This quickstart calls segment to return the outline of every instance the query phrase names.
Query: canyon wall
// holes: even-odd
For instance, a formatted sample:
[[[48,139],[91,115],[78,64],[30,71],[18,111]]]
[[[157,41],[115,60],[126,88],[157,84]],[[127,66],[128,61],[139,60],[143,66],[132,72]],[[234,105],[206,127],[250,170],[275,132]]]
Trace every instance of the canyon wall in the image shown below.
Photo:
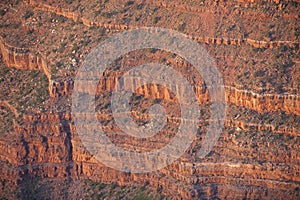
[[[280,46],[289,46],[293,48],[299,48],[300,43],[295,41],[264,41],[256,40],[249,38],[221,38],[201,37],[193,35],[188,36],[195,41],[203,43],[221,45],[223,44],[228,45],[237,45],[239,46],[244,45],[248,45],[252,46],[256,48],[272,48]],[[52,12],[65,17],[73,20],[76,22],[81,22],[87,26],[96,26],[108,29],[123,30],[127,30],[139,28],[144,28],[139,26],[140,27],[129,25],[116,24],[110,23],[103,23],[86,18],[82,16],[78,13],[72,12],[66,9],[51,6],[51,5],[41,3],[35,0],[30,0],[30,4],[38,10]],[[168,7],[173,8],[172,4],[156,3],[158,7],[159,6]],[[188,7],[183,7],[182,10],[189,10]],[[173,6],[176,8],[181,8],[181,6]],[[193,12],[198,12],[197,10]]]
[[[27,48],[22,48],[14,47],[6,43],[4,39],[0,37],[0,50],[2,57],[2,61],[9,67],[14,67],[21,70],[39,70],[43,72],[47,76],[49,84],[48,90],[51,97],[56,97],[62,95],[70,95],[73,85],[73,81],[71,80],[59,81],[51,79],[51,72],[50,65],[46,58],[38,53],[37,55],[31,52],[31,50]]]
[[[108,168],[96,160],[83,146],[76,132],[76,127],[70,123],[71,119],[71,115],[66,113],[44,113],[39,115],[25,115],[21,125],[15,127],[14,142],[11,138],[1,139],[0,146],[0,157],[2,161],[6,160],[9,163],[4,163],[1,172],[3,178],[14,179],[21,182],[23,175],[28,174],[48,178],[71,176],[75,178],[81,177],[88,177],[96,181],[100,181],[104,183],[117,183],[125,186],[133,183],[146,184],[150,187],[156,188],[160,188],[162,192],[179,198],[190,199],[205,195],[210,195],[212,184],[216,184],[219,189],[218,197],[243,197],[244,193],[251,188],[264,185],[272,195],[272,190],[283,191],[298,187],[296,182],[300,181],[299,177],[294,175],[300,172],[300,170],[297,159],[300,158],[300,154],[295,149],[290,157],[285,151],[280,151],[278,156],[271,157],[260,152],[261,157],[267,156],[267,162],[261,163],[235,163],[223,162],[224,163],[201,162],[177,161],[168,167],[160,171],[146,174],[138,174],[124,173]],[[235,152],[241,152],[237,157],[247,157],[246,151],[251,152],[250,147],[239,147],[234,145],[225,152],[226,156],[231,155],[230,149],[235,147]],[[263,190],[255,195],[259,197],[268,197]],[[274,166],[274,162],[281,163],[287,163],[280,166]],[[237,193],[228,193],[228,187]],[[238,122],[236,123],[225,123],[234,127]],[[126,143],[136,145],[131,141],[125,141]],[[242,184],[246,187],[235,187]],[[248,126],[242,125],[245,130]],[[124,136],[119,138],[124,141]],[[201,177],[196,175],[201,173]]]
[[[7,66],[12,66],[24,70],[42,70],[48,78],[49,82],[49,93],[51,97],[58,97],[64,95],[70,95],[72,92],[74,82],[72,79],[64,80],[52,80],[48,66],[47,61],[40,56],[36,56],[31,53],[29,49],[21,49],[10,46],[1,39],[0,43],[2,58]],[[226,102],[236,104],[234,105],[243,106],[261,112],[266,112],[280,109],[290,113],[300,115],[300,99],[298,96],[285,94],[281,95],[277,94],[259,94],[245,90],[240,90],[236,88],[228,86],[225,86]],[[169,91],[165,89],[161,92],[155,87],[148,85],[137,90],[137,93],[143,94],[147,97],[162,98],[168,100],[173,100],[169,98],[170,96]],[[112,91],[117,80],[117,77],[108,77],[101,80],[99,84],[103,91]],[[202,87],[196,86],[195,93],[200,104],[201,103],[209,103],[209,94],[207,89]],[[132,85],[133,89],[134,85]]]
[[[271,199],[275,197],[286,199],[298,199],[300,174],[299,129],[286,125],[269,124],[263,120],[259,123],[248,123],[236,118],[225,120],[223,132],[219,140],[207,158],[199,159],[196,154],[202,144],[209,120],[201,120],[198,125],[200,130],[190,147],[179,160],[159,171],[142,174],[137,174],[120,172],[107,167],[94,158],[83,145],[77,132],[68,105],[66,111],[46,111],[30,114],[19,115],[18,111],[7,102],[1,101],[0,106],[7,107],[18,119],[18,123],[13,123],[13,131],[0,136],[0,170],[1,178],[19,184],[30,175],[42,178],[59,178],[70,177],[76,179],[87,178],[104,183],[116,183],[123,186],[135,184],[145,185],[178,199],[197,199],[201,198],[214,199],[218,198],[225,199]],[[0,38],[0,48],[3,62],[9,67],[13,67],[23,70],[40,70],[44,72],[49,81],[50,103],[69,98],[72,93],[74,82],[72,78],[65,80],[53,80],[51,76],[50,63],[39,53],[34,53],[29,49],[13,47],[6,43],[4,38]],[[257,111],[261,113],[277,111],[284,111],[288,114],[292,114],[300,116],[300,97],[296,95],[284,94],[261,94],[224,85],[225,93],[225,99],[227,103]],[[112,133],[118,128],[113,126],[113,117],[109,114],[99,113],[100,122],[108,122],[103,127],[112,141],[116,144],[127,149],[152,150],[169,141],[172,135],[167,131],[163,131],[160,138],[152,138],[150,142],[142,143],[138,140],[125,135]],[[247,45],[258,48],[272,48],[276,46],[283,46],[299,47],[299,42],[287,41],[273,41],[267,42],[248,39],[222,38],[206,38],[191,36],[194,40],[208,44]],[[136,27],[122,25],[101,23],[89,20],[76,13],[32,0],[29,3],[38,10],[53,12],[89,26],[96,25],[107,29],[128,30]],[[174,102],[172,95],[166,88],[153,85],[144,85],[136,90],[136,93],[154,99],[162,99],[170,103]],[[98,85],[98,92],[111,92],[114,88],[120,75],[113,72],[108,72],[109,76],[105,76]],[[195,83],[195,93],[200,104],[209,104],[210,100],[208,89],[202,84]],[[168,4],[157,2],[155,4],[171,9],[176,9],[197,12],[202,11],[177,4]],[[169,117],[167,122],[176,128],[180,118],[176,117]],[[136,113],[131,113],[138,119],[145,119]],[[127,80],[131,88],[135,87],[132,80]],[[153,4],[147,0],[146,3]]]
[[[12,46],[6,43],[4,39],[0,36],[0,50],[2,55],[2,59],[4,63],[8,66],[23,70],[40,70],[44,72],[48,79],[50,79],[51,75],[51,73],[47,62],[45,58],[43,58],[40,54],[36,55],[33,53],[27,48],[20,48]]]

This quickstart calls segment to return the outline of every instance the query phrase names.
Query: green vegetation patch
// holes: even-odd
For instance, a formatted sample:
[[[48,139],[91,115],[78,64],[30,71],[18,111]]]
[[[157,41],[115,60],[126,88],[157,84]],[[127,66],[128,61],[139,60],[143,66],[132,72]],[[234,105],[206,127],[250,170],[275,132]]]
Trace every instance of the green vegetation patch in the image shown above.
[[[2,62],[0,65],[0,89],[1,97],[0,101],[5,101],[15,108],[19,114],[25,113],[33,109],[39,109],[43,107],[43,103],[49,98],[48,84],[48,80],[44,73],[40,71],[33,71],[35,70],[30,71],[20,70],[14,68],[10,68],[6,67]]]

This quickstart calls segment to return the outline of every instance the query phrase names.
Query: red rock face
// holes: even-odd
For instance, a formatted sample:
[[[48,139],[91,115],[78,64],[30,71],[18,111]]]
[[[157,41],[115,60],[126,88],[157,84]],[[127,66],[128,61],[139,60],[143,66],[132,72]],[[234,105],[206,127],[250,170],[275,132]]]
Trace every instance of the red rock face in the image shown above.
[[[245,90],[240,90],[236,88],[225,86],[226,102],[245,107],[261,112],[266,112],[281,109],[289,113],[300,115],[300,104],[299,97],[295,95],[260,94]],[[3,60],[8,66],[12,66],[24,70],[42,70],[49,79],[49,93],[51,97],[57,97],[71,94],[72,92],[74,81],[70,79],[69,80],[57,81],[51,80],[51,75],[49,75],[49,69],[44,59],[40,57],[35,57],[31,54],[29,49],[23,49],[19,50],[4,43],[2,38],[1,49]],[[141,88],[136,92],[147,97],[158,98],[164,99],[171,102],[169,91],[165,89],[160,91],[155,87],[146,87]],[[99,83],[102,90],[109,91],[113,91],[117,79],[120,78],[116,75],[112,75],[116,77],[110,77],[106,78]],[[211,100],[207,89],[203,94],[203,87],[196,87],[196,92],[197,98],[200,103],[207,103]],[[19,51],[22,53],[17,53]],[[132,85],[133,89],[134,85]]]
[[[137,184],[146,185],[173,198],[184,199],[270,199],[274,198],[295,199],[299,198],[300,148],[299,144],[300,124],[300,99],[296,79],[299,74],[299,36],[292,40],[285,40],[285,35],[277,39],[268,40],[244,37],[216,36],[207,30],[207,34],[199,34],[195,31],[186,29],[190,38],[204,45],[220,48],[231,48],[238,53],[258,49],[267,49],[267,53],[287,48],[282,55],[294,63],[287,73],[292,73],[291,83],[296,93],[265,93],[240,86],[229,78],[225,76],[225,99],[228,107],[223,131],[217,144],[206,158],[200,159],[195,155],[202,144],[209,123],[210,107],[210,94],[201,79],[196,79],[193,84],[198,103],[203,107],[203,120],[198,121],[199,127],[198,134],[190,147],[181,158],[167,167],[155,172],[138,174],[121,172],[107,167],[97,160],[83,145],[77,132],[70,109],[70,104],[74,83],[74,74],[67,76],[53,73],[53,60],[60,60],[53,55],[47,56],[44,48],[45,44],[41,43],[39,47],[19,48],[10,44],[4,36],[0,38],[0,47],[2,61],[7,68],[16,68],[20,70],[38,70],[43,72],[48,80],[49,100],[44,102],[44,111],[21,113],[14,107],[14,100],[0,99],[0,109],[13,114],[12,130],[0,136],[0,169],[1,179],[17,185],[29,175],[44,178],[62,179],[66,177],[76,178],[85,177],[107,184],[114,183],[123,186]],[[174,94],[164,87],[149,84],[135,90],[135,94],[144,100],[133,106],[132,114],[137,122],[147,119],[147,112],[140,114],[138,107],[143,108],[158,99],[168,112],[168,126],[157,136],[144,141],[129,136],[113,133],[118,129],[108,108],[101,108],[98,114],[99,122],[111,140],[120,147],[133,150],[148,151],[163,147],[172,138],[180,120],[180,110],[176,108],[177,100]],[[57,2],[50,3],[31,0],[27,4],[22,3],[18,9],[23,7],[34,9],[34,11],[59,16],[86,32],[94,27],[108,31],[122,31],[150,25],[149,23],[141,24],[130,22],[124,24],[90,17],[87,12],[65,7]],[[260,1],[220,2],[209,3],[205,6],[193,6],[194,2],[158,2],[145,0],[143,6],[156,7],[164,12],[185,13],[192,19],[207,12],[212,13],[214,8],[224,16],[232,10],[224,6],[233,5],[237,6],[234,17],[248,19],[255,11],[247,9],[259,5]],[[99,83],[97,95],[104,96],[99,105],[105,107],[109,96],[123,72],[109,69]],[[275,1],[275,6],[269,9],[277,9],[280,20],[287,18],[292,21],[299,18],[298,14],[279,11],[282,6],[291,9],[288,3]],[[183,74],[190,75],[189,63],[168,57],[167,63],[181,69]],[[42,40],[44,31],[60,25],[53,25],[40,28],[38,38]],[[268,19],[270,14],[257,11],[257,16],[253,19]],[[224,76],[232,71],[229,64],[225,64],[221,69]],[[138,65],[141,59],[132,63],[124,58],[123,66]],[[235,63],[220,50],[227,63]],[[92,49],[92,45],[82,48],[88,52]],[[155,54],[144,60],[160,57]],[[75,51],[75,58],[82,59],[83,54],[77,56]],[[272,58],[261,58],[271,63]],[[140,2],[134,2],[132,6],[139,6]],[[62,35],[57,41],[65,39]],[[169,24],[166,20],[161,24]],[[62,57],[71,56],[66,53]],[[9,119],[2,117],[3,121]]]

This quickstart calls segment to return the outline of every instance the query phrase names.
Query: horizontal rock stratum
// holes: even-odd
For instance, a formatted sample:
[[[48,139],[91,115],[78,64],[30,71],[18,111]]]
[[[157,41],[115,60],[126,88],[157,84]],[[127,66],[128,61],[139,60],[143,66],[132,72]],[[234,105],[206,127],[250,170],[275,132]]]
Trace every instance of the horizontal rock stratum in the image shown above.
[[[147,0],[129,1],[46,1],[26,0],[22,1],[3,2],[0,6],[0,52],[1,56],[0,71],[3,75],[0,79],[0,165],[0,198],[9,199],[49,199],[70,198],[93,199],[98,198],[127,199],[135,196],[126,196],[124,188],[140,187],[148,189],[168,199],[299,199],[300,193],[300,112],[299,1],[193,1],[151,1]],[[205,158],[198,158],[197,153],[202,146],[210,123],[211,103],[209,91],[201,76],[196,74],[193,66],[178,55],[160,50],[149,49],[132,52],[122,56],[103,73],[96,90],[90,92],[88,84],[84,90],[95,96],[96,112],[99,127],[115,145],[129,151],[146,152],[162,148],[170,142],[178,130],[182,118],[177,95],[161,85],[145,84],[134,91],[130,104],[132,111],[121,113],[132,118],[137,124],[144,125],[150,120],[149,107],[158,103],[166,109],[166,125],[154,136],[147,138],[136,138],[123,131],[118,127],[111,110],[111,93],[125,72],[137,66],[154,61],[172,67],[184,75],[193,88],[199,105],[201,118],[193,121],[198,127],[196,135],[190,146],[179,159],[159,171],[138,174],[118,171],[105,166],[88,151],[80,139],[71,108],[74,83],[78,68],[82,65],[87,55],[102,41],[116,33],[143,27],[161,27],[180,31],[203,47],[211,55],[224,79],[226,115],[221,135],[217,143]],[[101,188],[108,184],[112,188],[103,193],[83,189],[70,184],[70,180],[83,184],[86,179],[94,181],[90,184]],[[46,192],[42,180],[49,180],[50,193]],[[137,83],[130,79],[126,79],[127,86],[134,88]],[[113,192],[114,188],[120,196],[110,196]],[[177,92],[183,89],[182,85],[177,85]],[[63,194],[60,190],[64,186],[68,188]],[[57,180],[63,185],[54,185]],[[46,99],[37,97],[48,95]],[[81,120],[90,120],[86,116]]]

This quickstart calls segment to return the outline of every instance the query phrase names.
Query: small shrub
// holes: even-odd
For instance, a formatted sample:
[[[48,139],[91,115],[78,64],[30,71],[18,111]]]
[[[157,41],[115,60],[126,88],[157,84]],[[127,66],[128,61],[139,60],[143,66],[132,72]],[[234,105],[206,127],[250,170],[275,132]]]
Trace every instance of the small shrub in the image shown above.
[[[134,1],[127,1],[125,4],[125,6],[129,6],[135,3],[134,2]]]
[[[162,18],[157,16],[155,18],[154,16],[153,23],[155,24],[159,23],[157,22]]]
[[[182,32],[183,31],[185,30],[186,24],[187,23],[183,23],[184,24],[180,24],[178,27],[178,30]]]
[[[65,0],[65,3],[70,4],[72,4],[73,0]]]
[[[59,67],[63,66],[63,62],[59,61],[57,61],[56,64],[57,67]]]
[[[300,27],[295,27],[294,30],[294,34],[297,38],[298,37],[300,36]]]
[[[254,75],[256,77],[262,77],[264,74],[264,70],[259,70],[255,72]]]
[[[154,104],[158,104],[161,103],[161,99],[154,99],[152,103]]]
[[[3,16],[5,15],[6,11],[5,9],[1,9],[0,11],[0,15]]]
[[[114,15],[116,14],[115,10],[114,12],[105,12],[101,13],[101,16],[106,18],[110,18]]]
[[[34,29],[29,29],[27,32],[28,35],[32,35],[30,34],[34,33]]]
[[[33,16],[33,14],[34,14],[32,10],[26,10],[24,15],[23,18],[26,19],[31,18],[29,17]]]

